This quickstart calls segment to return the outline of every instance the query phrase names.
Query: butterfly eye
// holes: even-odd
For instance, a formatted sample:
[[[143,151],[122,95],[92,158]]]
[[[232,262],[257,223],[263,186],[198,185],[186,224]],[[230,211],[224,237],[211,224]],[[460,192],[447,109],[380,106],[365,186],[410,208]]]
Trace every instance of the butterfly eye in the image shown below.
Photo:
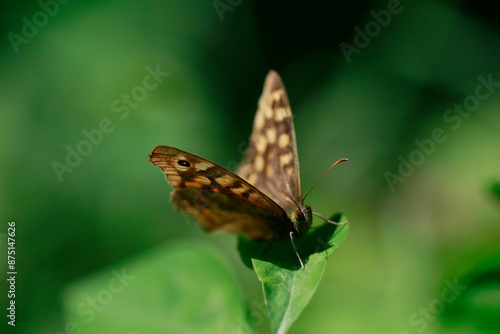
[[[294,214],[295,219],[300,220],[304,218],[304,216],[301,210],[299,209],[295,211]]]
[[[278,101],[274,100],[272,102],[271,108],[274,110],[276,106],[277,102]]]
[[[185,160],[179,160],[178,163],[180,166],[189,167],[192,165],[187,161]]]

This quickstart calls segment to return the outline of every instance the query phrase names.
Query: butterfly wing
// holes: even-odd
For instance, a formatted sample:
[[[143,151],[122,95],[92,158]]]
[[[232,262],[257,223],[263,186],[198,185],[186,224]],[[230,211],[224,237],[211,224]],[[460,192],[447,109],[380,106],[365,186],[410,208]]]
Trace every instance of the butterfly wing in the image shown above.
[[[208,230],[224,230],[246,236],[252,239],[269,239],[281,231],[288,231],[292,228],[285,211],[264,194],[244,180],[230,171],[210,161],[184,151],[172,147],[162,146],[156,146],[150,154],[149,161],[160,168],[174,189],[172,201],[178,209],[196,217],[202,226]]]
[[[249,146],[238,169],[237,174],[267,195],[287,212],[293,212],[297,207],[294,202],[302,204],[302,197],[298,157],[293,119],[289,102],[285,87],[277,72],[271,70],[266,77],[262,95],[259,100],[257,112],[255,118]]]

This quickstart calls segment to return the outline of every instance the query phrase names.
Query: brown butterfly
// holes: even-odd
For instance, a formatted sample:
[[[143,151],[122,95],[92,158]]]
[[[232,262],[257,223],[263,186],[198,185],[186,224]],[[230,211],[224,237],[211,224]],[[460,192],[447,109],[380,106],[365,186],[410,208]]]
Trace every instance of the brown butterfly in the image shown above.
[[[160,168],[165,175],[168,182],[174,189],[171,199],[177,209],[195,216],[202,227],[208,230],[219,230],[236,233],[251,239],[262,239],[271,240],[289,237],[303,269],[304,265],[294,245],[294,236],[299,237],[307,232],[312,222],[312,214],[316,214],[330,223],[335,223],[312,211],[309,206],[302,203],[307,195],[302,197],[299,173],[299,165],[293,118],[286,91],[281,79],[277,73],[271,70],[267,75],[255,118],[250,143],[236,174],[219,165],[197,156],[173,147],[163,146],[155,147],[149,157],[149,161]],[[320,180],[338,163],[348,159],[337,160],[320,179]]]

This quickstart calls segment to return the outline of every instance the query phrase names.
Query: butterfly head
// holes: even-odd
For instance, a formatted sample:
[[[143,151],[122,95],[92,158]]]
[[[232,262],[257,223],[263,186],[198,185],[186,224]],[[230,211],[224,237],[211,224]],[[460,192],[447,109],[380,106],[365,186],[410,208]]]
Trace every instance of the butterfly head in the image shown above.
[[[289,216],[293,224],[294,228],[297,232],[298,236],[302,235],[306,233],[310,227],[312,223],[312,211],[309,205],[298,205],[298,208]]]
[[[297,232],[299,236],[305,234],[311,226],[312,222],[312,215],[313,213],[310,206],[302,204],[305,199],[311,191],[323,178],[331,169],[339,163],[349,159],[343,158],[334,163],[323,175],[311,188],[302,199],[300,204],[291,198],[288,198],[296,205],[297,209],[292,212],[289,217],[293,224],[294,228]],[[336,223],[328,220],[321,216],[325,220],[332,223]],[[318,213],[314,213],[315,214],[320,216]]]

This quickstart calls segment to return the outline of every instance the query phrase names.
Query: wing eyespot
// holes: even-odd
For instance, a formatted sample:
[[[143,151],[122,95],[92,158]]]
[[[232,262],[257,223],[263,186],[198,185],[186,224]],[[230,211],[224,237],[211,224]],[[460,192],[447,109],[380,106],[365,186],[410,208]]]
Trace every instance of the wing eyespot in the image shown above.
[[[178,160],[177,164],[178,163],[181,166],[186,167],[190,167],[191,165],[188,161],[184,160]]]

